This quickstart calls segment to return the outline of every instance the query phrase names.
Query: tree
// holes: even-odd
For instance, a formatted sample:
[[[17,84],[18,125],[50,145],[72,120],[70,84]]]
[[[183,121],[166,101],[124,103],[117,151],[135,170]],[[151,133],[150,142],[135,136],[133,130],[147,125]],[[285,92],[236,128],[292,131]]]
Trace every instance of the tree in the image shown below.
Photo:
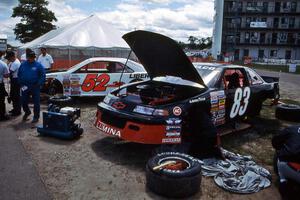
[[[188,40],[190,43],[189,42],[189,46],[191,49],[195,49],[197,45],[196,44],[197,38],[193,36],[189,36]]]
[[[19,5],[13,8],[13,12],[12,17],[21,17],[21,22],[16,24],[14,30],[15,36],[16,34],[16,39],[20,40],[23,43],[29,42],[46,33],[56,28],[56,26],[52,24],[53,21],[57,21],[56,17],[52,11],[48,10],[46,6],[49,4],[47,0],[19,0]]]

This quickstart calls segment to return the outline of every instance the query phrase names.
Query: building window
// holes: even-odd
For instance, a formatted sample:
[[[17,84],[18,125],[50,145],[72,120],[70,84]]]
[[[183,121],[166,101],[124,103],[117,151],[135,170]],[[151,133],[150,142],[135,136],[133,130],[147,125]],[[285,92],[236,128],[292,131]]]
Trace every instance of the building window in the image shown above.
[[[291,5],[291,12],[296,12],[297,6],[297,2],[292,2]]]
[[[293,17],[291,18],[289,18],[289,28],[294,28],[295,24],[295,18]]]
[[[285,55],[285,59],[289,60],[290,58],[291,60],[291,50],[286,50]]]
[[[270,57],[277,57],[277,50],[271,50],[270,53]]]
[[[250,43],[258,43],[258,32],[252,32],[251,34],[251,38]]]
[[[245,43],[249,43],[250,41],[250,34],[251,33],[247,32],[245,34]]]
[[[259,59],[263,59],[264,57],[264,50],[258,50],[258,57]]]
[[[244,49],[243,52],[243,57],[245,57],[249,56],[249,49]]]

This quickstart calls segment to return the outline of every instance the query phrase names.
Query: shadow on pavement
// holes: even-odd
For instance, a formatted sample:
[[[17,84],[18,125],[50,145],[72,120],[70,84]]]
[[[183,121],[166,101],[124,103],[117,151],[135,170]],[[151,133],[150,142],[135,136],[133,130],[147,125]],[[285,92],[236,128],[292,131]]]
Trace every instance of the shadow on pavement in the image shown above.
[[[107,160],[117,165],[123,165],[127,167],[135,169],[144,171],[146,164],[148,160],[152,155],[153,150],[158,146],[156,145],[149,145],[133,143],[128,142],[119,140],[115,138],[105,137],[104,139],[98,140],[91,144],[92,149],[97,155],[103,159]]]

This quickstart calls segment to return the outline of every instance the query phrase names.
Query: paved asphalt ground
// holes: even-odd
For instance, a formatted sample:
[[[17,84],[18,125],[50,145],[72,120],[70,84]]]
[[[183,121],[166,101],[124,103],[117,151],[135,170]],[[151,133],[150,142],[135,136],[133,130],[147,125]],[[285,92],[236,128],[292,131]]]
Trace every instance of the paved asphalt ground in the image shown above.
[[[255,70],[261,75],[270,76],[279,77],[280,88],[289,88],[289,91],[281,90],[280,89],[281,98],[284,99],[289,99],[294,100],[300,102],[299,90],[300,84],[300,75],[288,73],[283,73],[275,72],[260,70]],[[292,93],[291,92],[289,92],[294,90],[296,92]]]
[[[46,200],[51,199],[50,195],[48,194],[44,185],[38,174],[33,162],[30,157],[25,151],[21,142],[18,138],[16,131],[12,128],[7,126],[8,122],[0,122],[0,200]]]
[[[51,199],[51,195],[48,194],[46,189],[30,157],[26,152],[21,142],[18,138],[18,135],[15,129],[9,125],[14,122],[7,121],[9,122],[0,122],[0,200],[13,200],[18,199],[27,200],[46,200]],[[288,74],[284,73],[272,72],[268,72],[260,70],[257,70],[259,74],[267,75],[272,76],[276,76],[280,77],[280,84],[286,87],[295,88],[295,92],[299,90],[300,79],[300,75]],[[287,98],[291,98],[294,100],[300,101],[300,97],[298,93],[292,94],[285,94],[285,91],[281,91],[282,97]]]

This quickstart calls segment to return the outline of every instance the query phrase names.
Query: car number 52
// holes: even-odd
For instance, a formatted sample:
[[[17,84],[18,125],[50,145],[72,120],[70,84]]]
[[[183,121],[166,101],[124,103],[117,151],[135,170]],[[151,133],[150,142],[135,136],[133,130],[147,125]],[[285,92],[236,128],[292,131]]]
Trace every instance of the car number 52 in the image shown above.
[[[98,74],[88,74],[83,82],[81,87],[83,92],[88,92],[92,91],[97,92],[105,91],[107,87],[106,83],[107,84],[110,80],[110,76],[109,75],[104,73],[105,74],[96,75]]]
[[[230,118],[233,118],[237,116],[237,115],[242,116],[246,112],[249,101],[250,96],[251,92],[249,87],[245,87],[244,90],[242,88],[238,88],[235,92],[234,99],[234,103],[231,110],[230,114]],[[243,99],[243,103],[242,101]]]

